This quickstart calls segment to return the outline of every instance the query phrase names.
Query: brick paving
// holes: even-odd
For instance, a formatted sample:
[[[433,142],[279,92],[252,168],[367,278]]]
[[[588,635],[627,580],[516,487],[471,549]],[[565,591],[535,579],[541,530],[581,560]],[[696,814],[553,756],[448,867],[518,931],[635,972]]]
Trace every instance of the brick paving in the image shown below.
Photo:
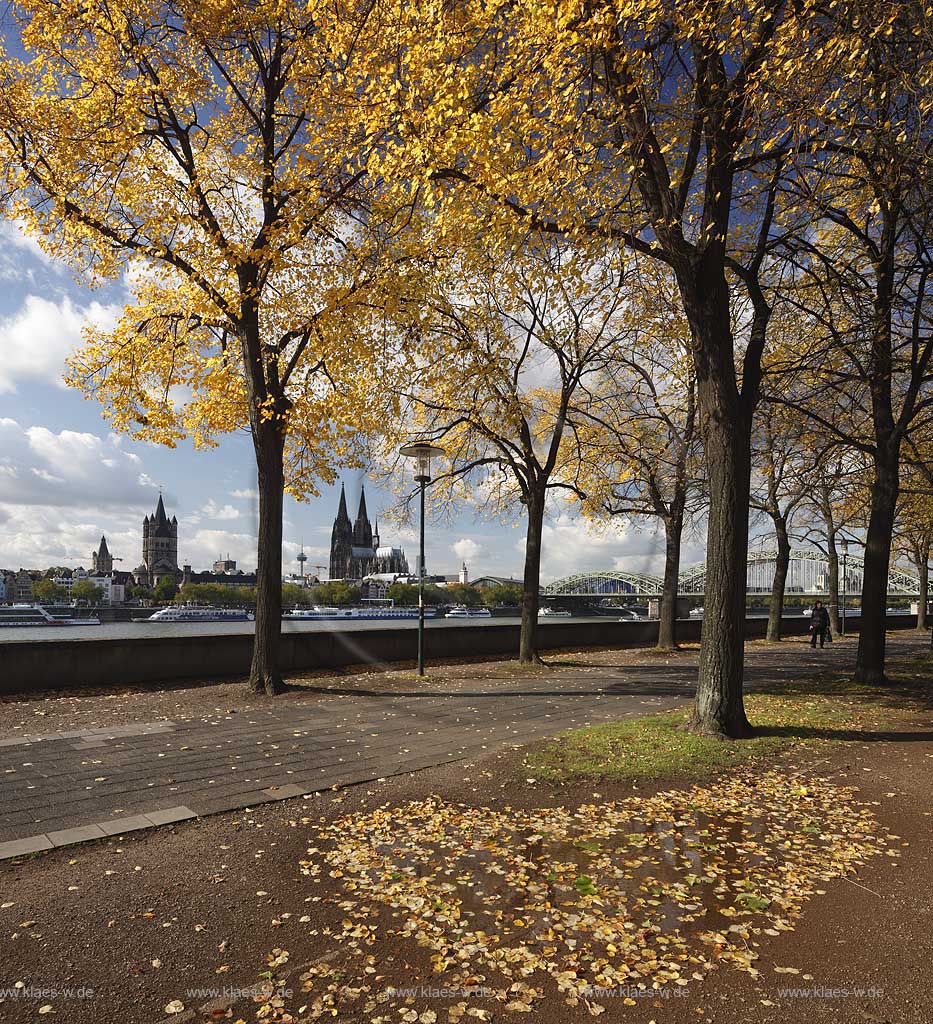
[[[689,664],[643,665],[576,671],[560,666],[546,676],[441,690],[429,684],[399,693],[347,689],[340,700],[309,700],[235,713],[222,713],[175,722],[163,721],[2,740],[0,748],[0,859],[276,800],[421,769],[521,743],[589,723],[648,714],[684,703],[692,697],[695,668]],[[780,649],[749,649],[747,686],[770,682],[828,662],[795,643]],[[854,656],[854,646],[836,645],[832,667],[841,667]]]

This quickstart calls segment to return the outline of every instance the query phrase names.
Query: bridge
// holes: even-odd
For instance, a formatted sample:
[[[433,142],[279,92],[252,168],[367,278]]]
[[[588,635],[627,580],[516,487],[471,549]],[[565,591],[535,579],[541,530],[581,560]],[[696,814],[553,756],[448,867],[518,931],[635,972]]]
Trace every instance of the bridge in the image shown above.
[[[580,573],[557,580],[541,588],[543,597],[573,597],[602,599],[608,597],[659,597],[662,589],[662,578],[651,574],[609,570]],[[829,561],[823,553],[814,550],[794,549],[791,553],[785,596],[828,596]],[[748,554],[746,589],[750,596],[770,596],[775,570],[777,551],[759,550]],[[920,586],[918,577],[895,566],[889,571],[888,592],[889,597],[919,597]],[[703,597],[706,584],[706,566],[701,564],[683,570],[679,575],[679,595],[687,597]],[[864,567],[863,558],[849,556],[846,562],[845,593],[855,595],[861,592]],[[840,591],[843,587],[842,573],[843,561],[840,557]]]

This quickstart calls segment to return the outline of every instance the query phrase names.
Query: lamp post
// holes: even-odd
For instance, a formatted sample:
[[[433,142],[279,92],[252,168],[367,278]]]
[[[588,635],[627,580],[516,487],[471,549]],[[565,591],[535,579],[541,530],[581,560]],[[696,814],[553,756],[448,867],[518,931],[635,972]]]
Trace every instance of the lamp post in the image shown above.
[[[849,543],[847,538],[843,538],[842,542],[843,554],[843,575],[841,601],[842,606],[841,629],[841,635],[844,636],[846,631],[845,614],[846,616],[846,599],[847,577],[847,563]]]
[[[416,464],[415,480],[420,486],[420,539],[418,572],[419,590],[418,640],[417,655],[417,671],[419,676],[424,676],[424,588],[425,566],[425,492],[427,483],[431,481],[431,459],[444,455],[444,449],[426,442],[414,442],[401,446],[400,455],[414,459]]]

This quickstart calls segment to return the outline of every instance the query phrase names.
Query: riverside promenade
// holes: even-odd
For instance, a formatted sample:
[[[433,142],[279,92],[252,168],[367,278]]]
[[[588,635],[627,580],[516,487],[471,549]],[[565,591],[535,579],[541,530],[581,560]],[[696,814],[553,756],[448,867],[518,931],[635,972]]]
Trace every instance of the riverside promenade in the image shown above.
[[[396,672],[390,689],[366,675],[303,685],[280,698],[237,701],[245,689],[237,684],[209,687],[217,708],[198,704],[199,688],[171,691],[177,715],[153,717],[146,692],[5,702],[3,711],[19,708],[38,724],[59,701],[78,701],[64,710],[83,728],[45,733],[19,723],[5,726],[0,744],[0,859],[414,771],[494,751],[595,722],[645,715],[690,701],[696,674],[696,649],[666,659],[645,651],[619,652],[618,665],[580,666],[567,659],[525,677],[483,678],[482,665],[464,667],[464,677],[439,683]],[[855,645],[851,642],[815,652],[798,640],[775,647],[751,644],[747,651],[747,687],[770,684],[826,668],[841,670],[853,664]]]

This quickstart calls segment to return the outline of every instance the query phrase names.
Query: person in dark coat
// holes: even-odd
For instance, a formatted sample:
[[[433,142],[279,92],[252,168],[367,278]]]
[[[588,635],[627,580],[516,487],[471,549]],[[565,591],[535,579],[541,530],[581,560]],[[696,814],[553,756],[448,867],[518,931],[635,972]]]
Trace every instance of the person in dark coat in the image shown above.
[[[825,646],[825,640],[829,629],[830,623],[828,610],[823,606],[821,601],[816,601],[811,614],[810,628],[811,638],[811,647],[815,648],[818,638],[821,649]]]

